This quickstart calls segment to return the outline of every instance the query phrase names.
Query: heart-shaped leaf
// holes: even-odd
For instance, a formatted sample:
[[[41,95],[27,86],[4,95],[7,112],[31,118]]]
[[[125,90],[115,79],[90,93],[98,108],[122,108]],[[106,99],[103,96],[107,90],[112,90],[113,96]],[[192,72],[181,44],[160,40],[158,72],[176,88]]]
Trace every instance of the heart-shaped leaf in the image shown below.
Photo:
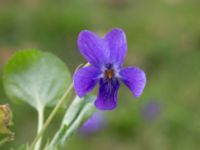
[[[70,74],[65,64],[57,57],[51,53],[43,52],[36,50],[28,50],[24,51],[20,51],[15,54],[8,62],[4,67],[3,78],[4,85],[5,91],[7,95],[11,100],[18,101],[22,101],[26,102],[30,105],[38,110],[46,106],[50,106],[54,105],[57,101],[62,96],[69,85],[70,79]]]

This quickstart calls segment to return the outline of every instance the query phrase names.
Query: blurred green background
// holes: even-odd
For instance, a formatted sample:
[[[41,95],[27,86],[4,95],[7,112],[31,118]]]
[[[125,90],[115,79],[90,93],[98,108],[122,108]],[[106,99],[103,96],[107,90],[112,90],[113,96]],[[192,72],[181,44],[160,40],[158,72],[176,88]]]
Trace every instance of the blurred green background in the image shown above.
[[[126,66],[138,66],[145,70],[147,77],[147,85],[142,96],[136,100],[124,85],[119,91],[119,105],[116,110],[105,113],[108,124],[106,128],[100,132],[87,138],[75,134],[67,145],[69,150],[108,150],[112,149],[119,150],[198,150],[200,146],[200,41],[200,0],[88,0],[0,0],[0,74],[2,74],[2,69],[3,65],[12,54],[17,50],[29,48],[36,48],[46,51],[52,52],[66,62],[72,72],[75,70],[76,66],[85,61],[78,51],[77,44],[77,36],[80,31],[84,29],[88,29],[103,35],[114,27],[120,27],[126,32],[128,43],[128,54],[125,63]],[[2,80],[0,80],[0,104],[9,103],[14,113],[14,124],[12,128],[16,135],[15,140],[0,148],[0,149],[5,150],[19,147],[22,143],[31,142],[36,132],[37,114],[32,108],[24,104],[17,105],[7,99],[3,89]],[[53,133],[60,123],[64,110],[61,110],[47,133],[46,140],[53,135]],[[147,107],[152,101],[157,104],[158,109],[154,111],[153,116],[148,117],[148,113],[153,113]],[[46,114],[51,110],[49,109]]]

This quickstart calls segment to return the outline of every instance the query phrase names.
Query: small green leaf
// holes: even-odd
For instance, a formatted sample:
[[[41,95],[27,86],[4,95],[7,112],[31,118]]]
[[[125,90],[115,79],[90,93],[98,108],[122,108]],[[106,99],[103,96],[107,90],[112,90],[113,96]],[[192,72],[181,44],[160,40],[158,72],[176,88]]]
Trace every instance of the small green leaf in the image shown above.
[[[92,95],[89,95],[85,96],[85,103],[80,112],[71,125],[65,134],[62,138],[59,145],[64,146],[71,135],[86,121],[91,117],[96,110],[95,105],[94,107],[94,102],[96,98],[96,97]]]
[[[75,118],[78,114],[85,103],[86,103],[84,98],[81,98],[77,96],[75,98],[67,110],[62,121],[62,126],[65,126],[69,127],[74,120]]]
[[[74,99],[72,103],[66,112],[64,117],[60,128],[57,133],[56,133],[49,146],[49,149],[53,149],[58,148],[58,149],[64,146],[68,139],[84,122],[90,118],[95,111],[96,110],[94,106],[94,101],[96,98],[96,97],[92,95],[88,95],[83,98],[85,99],[80,99],[78,96]]]
[[[57,101],[63,94],[69,85],[70,81],[70,74],[65,64],[57,57],[51,53],[43,52],[36,50],[28,50],[24,51],[20,51],[15,54],[4,67],[3,77],[4,87],[7,95],[11,100],[18,101],[22,101],[26,102],[30,105],[38,110],[46,106],[50,106],[54,105]]]

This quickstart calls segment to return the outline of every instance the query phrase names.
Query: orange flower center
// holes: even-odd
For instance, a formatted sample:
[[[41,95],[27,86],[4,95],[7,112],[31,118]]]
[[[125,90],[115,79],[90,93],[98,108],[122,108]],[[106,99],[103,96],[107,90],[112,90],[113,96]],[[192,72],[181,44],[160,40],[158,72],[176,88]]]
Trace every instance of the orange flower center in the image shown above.
[[[114,71],[112,69],[108,69],[108,71],[107,69],[105,73],[107,78],[110,79],[114,76]]]

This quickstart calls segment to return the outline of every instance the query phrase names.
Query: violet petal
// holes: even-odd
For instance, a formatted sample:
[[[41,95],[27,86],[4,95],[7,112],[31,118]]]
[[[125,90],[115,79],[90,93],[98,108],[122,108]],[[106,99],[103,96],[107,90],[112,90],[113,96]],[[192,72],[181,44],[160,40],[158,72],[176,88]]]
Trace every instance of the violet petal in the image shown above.
[[[89,135],[88,134],[99,132],[98,131],[105,127],[105,118],[102,113],[99,112],[95,112],[83,125],[80,129],[80,132],[85,135]]]
[[[90,31],[86,30],[84,30],[79,34],[78,41],[78,46],[80,50],[81,53],[89,63],[97,67],[100,67],[107,62],[110,52],[106,49],[105,44],[105,42],[96,34]]]
[[[146,82],[146,77],[144,71],[136,67],[126,67],[122,69],[121,68],[120,73],[121,79],[126,86],[128,86],[128,87],[131,91],[135,97],[137,97],[141,95],[144,89]]]
[[[116,79],[109,80],[101,79],[100,81],[100,85],[99,92],[98,96],[95,102],[96,109],[97,108],[101,110],[111,110],[115,108],[116,108],[117,104],[117,93],[120,86],[119,81]]]
[[[126,36],[123,30],[121,29],[115,28],[117,29],[114,29],[105,35],[104,39],[110,52],[110,55],[109,60],[111,64],[116,64],[120,66],[122,66],[124,62],[125,57],[127,52],[127,45]]]
[[[99,70],[96,68],[92,66],[87,66],[89,67],[82,68],[78,70],[75,74],[73,78],[74,82],[74,87],[76,92],[78,96],[82,97],[83,96],[93,89],[96,84],[98,81],[98,77],[100,74]]]

